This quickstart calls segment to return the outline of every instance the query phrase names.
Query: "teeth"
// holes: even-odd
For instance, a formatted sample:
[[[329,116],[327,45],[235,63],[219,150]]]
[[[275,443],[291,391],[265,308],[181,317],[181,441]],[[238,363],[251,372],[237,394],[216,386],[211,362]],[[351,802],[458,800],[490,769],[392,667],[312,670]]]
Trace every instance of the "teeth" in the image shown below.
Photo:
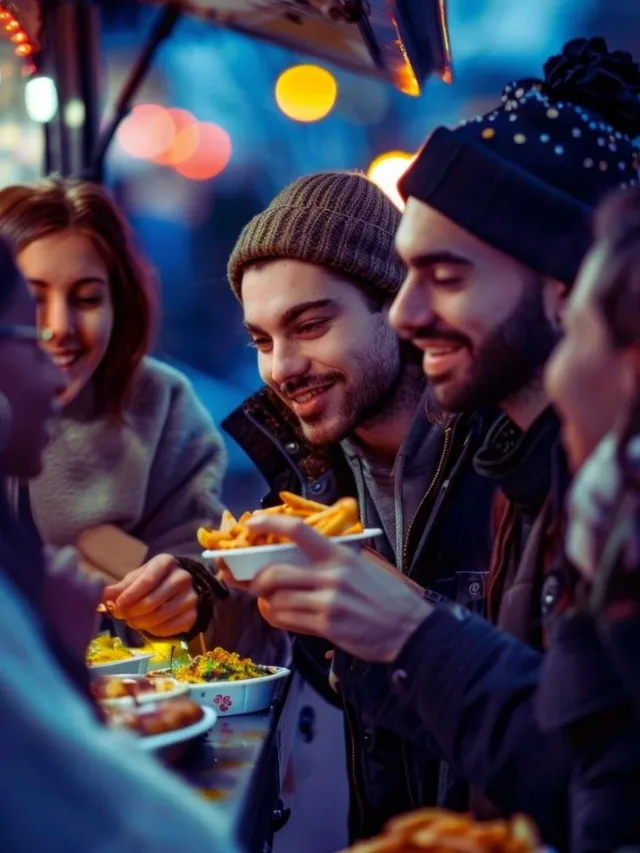
[[[316,389],[305,392],[299,395],[294,396],[293,398],[296,403],[305,403],[317,396],[325,390],[324,388],[322,389]]]
[[[52,359],[58,367],[64,368],[69,366],[77,360],[79,354],[67,354],[63,355],[53,355]]]
[[[455,346],[449,346],[445,347],[441,347],[437,348],[433,347],[427,349],[426,351],[428,355],[436,357],[450,354],[456,351],[457,347]]]

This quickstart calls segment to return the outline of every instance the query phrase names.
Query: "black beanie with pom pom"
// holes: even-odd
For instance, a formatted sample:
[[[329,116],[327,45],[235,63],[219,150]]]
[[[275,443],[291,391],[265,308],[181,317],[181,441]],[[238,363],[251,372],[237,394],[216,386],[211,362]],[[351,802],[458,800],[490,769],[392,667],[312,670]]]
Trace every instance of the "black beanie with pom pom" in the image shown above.
[[[635,184],[638,179],[638,152],[631,141],[640,135],[640,69],[628,52],[609,51],[603,38],[568,41],[561,54],[550,58],[544,65],[544,80],[523,80],[506,85],[499,108],[463,123],[453,130],[438,127],[428,139],[399,184],[400,194],[426,203],[485,242],[544,275],[572,284],[582,259],[590,244],[592,211],[601,198],[614,189]]]

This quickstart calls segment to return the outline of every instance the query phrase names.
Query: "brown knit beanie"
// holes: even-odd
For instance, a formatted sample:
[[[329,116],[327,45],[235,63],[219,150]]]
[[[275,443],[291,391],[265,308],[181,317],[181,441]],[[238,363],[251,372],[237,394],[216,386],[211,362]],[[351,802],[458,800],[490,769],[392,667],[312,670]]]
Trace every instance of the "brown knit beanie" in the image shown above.
[[[335,270],[390,295],[399,291],[405,275],[405,269],[394,249],[394,238],[402,215],[382,191],[363,174],[352,172],[322,172],[297,179],[282,190],[264,211],[253,218],[243,230],[231,254],[228,265],[228,278],[235,294],[241,301],[241,286],[244,269],[253,262],[279,258],[302,260]]]

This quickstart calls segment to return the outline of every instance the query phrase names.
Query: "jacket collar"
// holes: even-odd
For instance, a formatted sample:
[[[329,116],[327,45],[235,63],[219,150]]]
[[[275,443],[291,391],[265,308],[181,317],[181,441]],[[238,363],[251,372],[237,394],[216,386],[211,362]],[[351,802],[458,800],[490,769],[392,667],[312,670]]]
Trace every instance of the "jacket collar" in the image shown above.
[[[506,415],[500,417],[489,432],[484,443],[474,458],[474,465],[479,474],[494,480],[511,502],[520,506],[524,511],[536,514],[541,508],[551,489],[554,465],[554,457],[559,435],[559,421],[552,408],[548,407],[527,431],[522,432]]]
[[[271,390],[265,387],[250,397],[222,422],[222,427],[244,450],[270,484],[276,484],[284,466],[299,480],[301,487],[306,483],[323,483],[331,474],[336,464],[337,457],[341,452],[339,446],[327,447],[312,446],[306,441],[296,418]],[[323,488],[317,491],[327,491]]]

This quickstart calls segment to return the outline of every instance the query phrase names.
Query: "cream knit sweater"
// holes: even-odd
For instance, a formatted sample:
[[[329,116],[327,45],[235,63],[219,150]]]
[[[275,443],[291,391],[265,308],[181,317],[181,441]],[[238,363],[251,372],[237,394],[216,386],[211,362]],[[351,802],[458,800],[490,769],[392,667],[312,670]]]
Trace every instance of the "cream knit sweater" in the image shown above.
[[[122,427],[94,413],[90,390],[85,391],[64,412],[51,442],[45,452],[43,473],[30,486],[31,507],[35,523],[44,541],[53,546],[75,545],[81,533],[99,525],[112,524],[144,542],[149,547],[149,556],[164,552],[187,556],[197,556],[196,530],[201,524],[216,525],[221,516],[220,488],[226,465],[226,455],[221,437],[208,413],[196,397],[186,376],[151,357],[142,363]]]
[[[142,364],[126,414],[125,425],[119,426],[96,414],[89,388],[65,410],[45,454],[43,473],[28,487],[33,520],[45,544],[55,546],[76,545],[80,536],[93,528],[109,523],[148,545],[148,558],[159,553],[198,558],[200,551],[195,535],[200,525],[218,525],[223,507],[219,496],[226,467],[226,454],[221,436],[184,375],[165,364],[147,357]],[[226,601],[215,601],[213,619],[205,639],[209,649],[217,644],[268,664],[282,664],[288,659],[289,645],[286,635],[269,627],[259,615],[253,598],[234,590]]]

